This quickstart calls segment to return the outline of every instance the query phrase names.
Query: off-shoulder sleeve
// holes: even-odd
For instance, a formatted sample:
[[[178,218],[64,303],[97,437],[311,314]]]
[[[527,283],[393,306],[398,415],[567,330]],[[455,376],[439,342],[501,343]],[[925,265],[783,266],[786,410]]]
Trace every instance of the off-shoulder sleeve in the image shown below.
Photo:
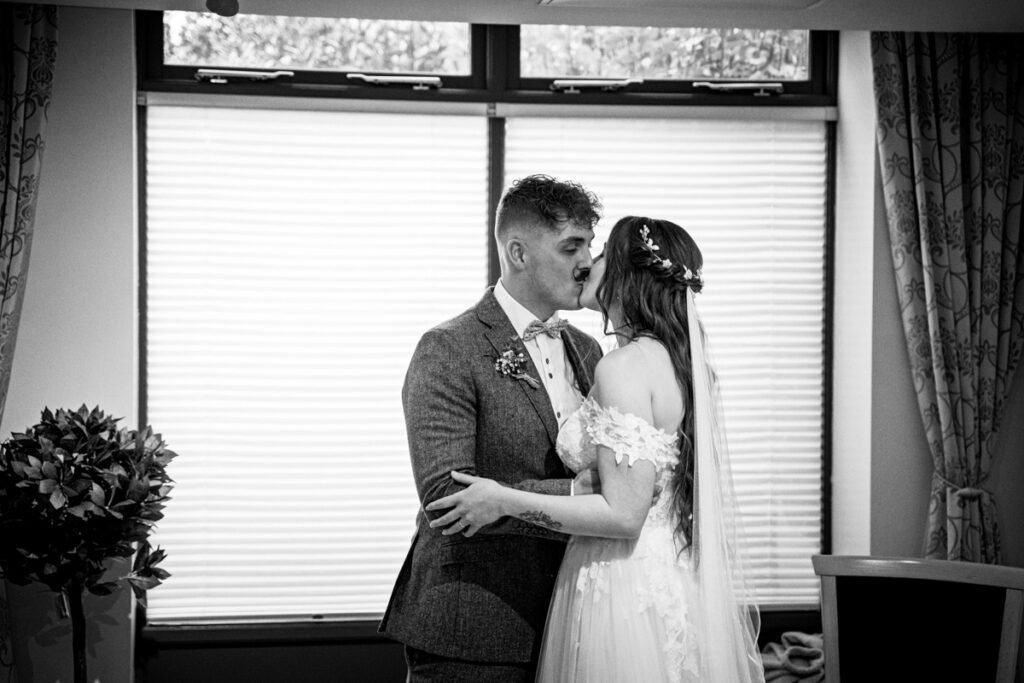
[[[608,447],[613,453],[618,464],[625,458],[629,467],[642,458],[651,462],[659,469],[676,463],[678,456],[677,437],[658,429],[642,418],[632,413],[624,413],[613,407],[603,407],[591,397],[584,402],[583,408],[587,413],[586,426],[588,436],[594,445]]]

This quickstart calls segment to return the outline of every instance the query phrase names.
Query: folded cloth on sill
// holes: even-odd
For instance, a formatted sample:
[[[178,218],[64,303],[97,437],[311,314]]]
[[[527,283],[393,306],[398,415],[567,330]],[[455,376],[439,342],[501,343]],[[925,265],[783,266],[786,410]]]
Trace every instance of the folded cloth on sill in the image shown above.
[[[766,683],[821,683],[824,679],[824,663],[823,638],[821,634],[809,634],[791,631],[782,633],[781,643],[769,643],[763,648],[762,653]]]

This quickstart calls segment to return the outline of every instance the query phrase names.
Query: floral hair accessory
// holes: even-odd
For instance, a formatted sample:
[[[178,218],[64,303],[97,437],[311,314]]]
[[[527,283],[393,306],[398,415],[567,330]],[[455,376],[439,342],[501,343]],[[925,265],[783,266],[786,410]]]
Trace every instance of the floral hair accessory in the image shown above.
[[[670,278],[683,285],[693,287],[697,292],[702,288],[703,282],[698,274],[694,274],[688,266],[677,267],[670,259],[659,257],[660,246],[654,242],[650,235],[649,227],[644,223],[639,232],[644,246],[650,254],[653,261],[653,265],[664,276]]]
[[[655,252],[660,251],[660,246],[656,244],[650,236],[650,232],[649,228],[645,223],[640,230],[640,234],[645,246],[658,266],[659,267],[666,270],[670,269],[673,265],[672,260],[662,258]]]
[[[526,356],[523,350],[517,347],[518,337],[512,336],[506,347],[496,359],[494,366],[496,371],[502,376],[524,381],[534,389],[540,388],[540,382],[526,372],[527,365]]]

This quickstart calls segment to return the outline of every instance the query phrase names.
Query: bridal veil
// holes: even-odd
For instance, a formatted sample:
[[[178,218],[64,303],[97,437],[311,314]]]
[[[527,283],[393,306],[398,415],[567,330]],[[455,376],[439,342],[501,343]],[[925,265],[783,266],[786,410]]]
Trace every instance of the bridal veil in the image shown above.
[[[693,290],[688,287],[687,298],[689,334],[693,372],[695,460],[694,493],[693,555],[699,596],[699,610],[705,626],[698,631],[702,680],[717,683],[759,683],[765,680],[757,643],[759,612],[749,580],[745,542],[733,484],[723,423],[718,381],[708,359],[707,342],[697,309]]]

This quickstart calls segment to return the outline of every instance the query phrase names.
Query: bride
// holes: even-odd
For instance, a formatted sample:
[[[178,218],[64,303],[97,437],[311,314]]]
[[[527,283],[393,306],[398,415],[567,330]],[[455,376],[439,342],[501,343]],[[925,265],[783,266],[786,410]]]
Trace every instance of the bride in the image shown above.
[[[469,535],[505,515],[571,535],[549,609],[537,676],[540,682],[671,682],[746,683],[765,680],[756,644],[757,610],[747,591],[737,546],[738,520],[719,413],[717,383],[705,357],[705,342],[693,296],[702,289],[700,250],[687,232],[673,222],[630,216],[617,222],[582,291],[579,303],[603,314],[606,330],[610,322],[619,345],[598,363],[593,389],[576,413],[563,425],[556,442],[560,458],[575,472],[596,468],[601,484],[599,493],[572,497],[540,494],[505,487],[494,481],[454,471],[452,477],[469,488],[431,503],[427,510],[451,509],[430,525]]]

